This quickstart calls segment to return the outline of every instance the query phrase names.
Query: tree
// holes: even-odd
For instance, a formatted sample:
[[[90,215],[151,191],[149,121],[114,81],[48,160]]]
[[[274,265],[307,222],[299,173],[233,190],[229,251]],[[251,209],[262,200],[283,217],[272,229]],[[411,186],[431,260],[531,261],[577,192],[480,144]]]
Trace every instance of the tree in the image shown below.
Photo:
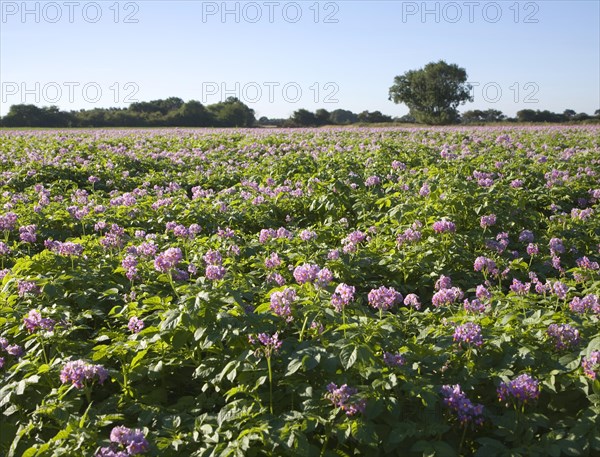
[[[333,124],[343,125],[348,124],[354,123],[357,121],[358,117],[356,114],[348,110],[340,109],[336,109],[330,113],[330,119]]]
[[[218,126],[225,127],[251,127],[255,122],[254,110],[251,109],[237,98],[233,97],[229,97],[224,102],[220,102],[212,105],[207,106],[208,111],[213,114]]]
[[[330,114],[327,110],[323,109],[317,109],[315,113],[316,122],[318,126],[326,125],[330,123]]]
[[[489,109],[485,111],[477,110],[473,110],[465,111],[462,115],[462,122],[465,123],[498,122],[502,121],[506,119],[506,117],[500,110]]]
[[[291,119],[294,125],[305,127],[311,126],[315,126],[317,124],[317,120],[314,113],[305,109],[299,109],[293,113]]]
[[[410,113],[418,122],[430,124],[448,124],[456,122],[458,118],[457,107],[467,101],[474,101],[471,95],[472,87],[467,81],[467,72],[455,64],[447,64],[444,60],[435,63],[431,62],[421,69],[408,71],[402,75],[394,77],[394,83],[389,90],[389,99],[396,103],[404,103],[409,107]]]

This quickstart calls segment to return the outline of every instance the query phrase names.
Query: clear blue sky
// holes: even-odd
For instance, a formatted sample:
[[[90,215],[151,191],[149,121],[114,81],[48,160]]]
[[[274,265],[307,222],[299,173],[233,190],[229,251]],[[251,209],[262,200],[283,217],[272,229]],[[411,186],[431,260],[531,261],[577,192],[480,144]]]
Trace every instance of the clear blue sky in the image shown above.
[[[470,81],[479,84],[474,90],[475,102],[460,106],[460,110],[494,108],[513,116],[520,108],[545,109],[560,112],[568,108],[591,114],[600,107],[600,1],[459,1],[455,2],[387,1],[259,1],[255,2],[147,1],[83,1],[29,2],[13,1],[2,1],[0,23],[0,114],[6,114],[10,105],[24,102],[70,109],[128,105],[128,98],[141,101],[176,96],[211,104],[233,94],[255,109],[257,116],[288,117],[295,109],[348,109],[353,111],[378,110],[396,117],[408,113],[407,107],[386,100],[394,76],[441,59],[465,68]]]

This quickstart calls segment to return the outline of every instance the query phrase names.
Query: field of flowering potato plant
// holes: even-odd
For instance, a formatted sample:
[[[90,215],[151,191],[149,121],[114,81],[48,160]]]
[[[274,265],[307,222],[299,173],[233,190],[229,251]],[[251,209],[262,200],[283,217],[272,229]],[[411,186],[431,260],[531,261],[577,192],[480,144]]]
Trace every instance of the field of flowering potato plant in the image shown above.
[[[255,130],[2,131],[0,140],[0,456],[353,456],[600,456],[600,129],[596,127],[516,127],[510,128]]]

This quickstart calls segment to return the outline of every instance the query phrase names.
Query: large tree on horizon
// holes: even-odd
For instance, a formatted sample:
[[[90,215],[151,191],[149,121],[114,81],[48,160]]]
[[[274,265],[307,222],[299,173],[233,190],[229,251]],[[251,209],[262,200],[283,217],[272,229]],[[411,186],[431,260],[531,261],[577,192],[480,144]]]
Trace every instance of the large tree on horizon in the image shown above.
[[[459,117],[457,107],[462,103],[474,100],[471,94],[472,86],[467,81],[467,71],[455,64],[447,64],[444,60],[428,63],[424,68],[416,70],[410,70],[403,74],[394,78],[394,83],[389,90],[389,99],[396,103],[404,103],[409,107],[411,115],[420,123],[433,124],[449,124],[457,122]]]

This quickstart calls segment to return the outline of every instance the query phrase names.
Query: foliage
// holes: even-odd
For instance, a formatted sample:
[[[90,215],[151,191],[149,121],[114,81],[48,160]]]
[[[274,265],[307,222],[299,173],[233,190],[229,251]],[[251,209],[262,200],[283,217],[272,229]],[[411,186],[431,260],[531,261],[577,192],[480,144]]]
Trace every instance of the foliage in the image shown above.
[[[155,456],[363,455],[410,456],[588,456],[600,454],[599,244],[600,240],[600,135],[597,127],[514,128],[233,130],[170,130],[3,132],[0,136],[0,241],[0,454],[8,456],[89,456],[116,451]]]

